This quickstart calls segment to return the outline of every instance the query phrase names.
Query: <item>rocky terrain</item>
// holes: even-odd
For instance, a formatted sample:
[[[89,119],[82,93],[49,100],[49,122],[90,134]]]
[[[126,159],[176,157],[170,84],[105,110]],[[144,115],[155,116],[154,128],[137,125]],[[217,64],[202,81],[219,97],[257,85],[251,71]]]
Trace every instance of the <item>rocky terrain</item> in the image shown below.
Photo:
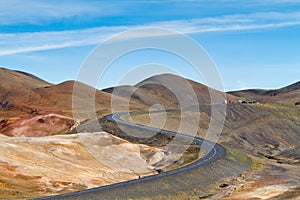
[[[73,135],[67,134],[86,118],[73,119],[72,109],[73,87],[75,81],[69,81],[56,85],[48,83],[31,74],[0,68],[0,145],[2,150],[0,154],[0,199],[19,199],[44,196],[74,191],[135,179],[143,176],[157,173],[151,164],[160,160],[164,155],[161,149],[147,146],[134,144],[106,133],[89,133]],[[85,102],[87,95],[95,95],[96,114],[100,116],[110,113],[111,95],[94,89],[78,82],[79,88],[86,93],[77,93],[75,97],[80,101]],[[120,110],[127,107],[127,100],[120,97],[115,97]],[[131,109],[143,109],[147,107],[137,103],[131,103]],[[92,112],[87,110],[86,117]],[[94,149],[96,145],[99,149]]]
[[[78,83],[77,86],[83,92],[79,93],[73,94],[74,81],[69,81],[56,85],[48,83],[30,74],[6,69],[0,67],[0,77],[1,81],[0,86],[0,130],[2,134],[11,135],[15,135],[14,130],[19,128],[21,124],[23,130],[24,130],[31,126],[29,129],[39,129],[37,130],[24,131],[18,130],[18,136],[45,136],[49,135],[62,134],[70,131],[73,127],[79,121],[85,120],[86,118],[77,119],[73,120],[72,105],[72,97],[76,98],[80,102],[82,102],[82,115],[87,117],[95,113],[99,117],[111,113],[111,94],[97,90],[84,84]],[[128,107],[127,104],[128,104],[127,100],[121,97],[113,97],[117,105],[113,108],[121,111]],[[87,110],[84,103],[90,96],[95,96],[95,110]],[[132,110],[146,109],[148,107],[132,101],[131,106]]]
[[[227,106],[226,117],[224,127],[219,139],[220,143],[245,154],[251,155],[261,163],[260,169],[248,176],[242,176],[233,180],[226,180],[227,187],[219,190],[218,194],[214,198],[218,199],[222,198],[229,199],[275,199],[289,195],[292,199],[296,199],[300,197],[300,173],[299,169],[300,161],[300,154],[299,150],[300,142],[300,108],[296,107],[273,105],[266,104],[250,105],[235,104]],[[179,129],[178,123],[185,119],[189,119],[200,113],[193,111],[193,107],[190,108],[184,112],[175,111],[169,112],[164,128],[175,131]],[[199,122],[198,136],[205,138],[210,119],[211,106],[200,106],[201,121]],[[131,120],[137,123],[144,124],[149,124],[152,118],[164,120],[165,115],[159,113],[150,115],[146,113],[131,116]],[[192,127],[196,122],[191,120],[187,120]],[[189,134],[189,129],[181,129],[184,133]]]
[[[238,91],[229,92],[230,94],[244,98],[250,100],[255,100],[264,103],[273,103],[285,105],[295,105],[299,104],[300,98],[300,81],[285,87],[279,89],[269,90],[254,89]]]
[[[37,115],[33,117],[27,118],[21,118],[19,117],[4,119],[0,122],[1,129],[0,130],[1,134],[13,137],[38,137],[54,135],[58,134],[64,134],[69,132],[73,130],[78,125],[79,121],[77,121],[72,118],[61,115],[51,113],[46,115]]]
[[[104,132],[99,133],[85,133],[73,135],[65,135],[42,137],[19,137],[15,138],[0,136],[0,145],[2,150],[0,154],[0,198],[17,198],[29,198],[43,196],[63,193],[101,186],[138,178],[157,173],[152,165],[164,157],[163,150],[143,145],[134,144]]]
[[[159,104],[163,105],[166,109],[171,108],[178,108],[179,104],[186,106],[190,105],[193,100],[193,95],[195,95],[199,104],[210,104],[212,101],[211,96],[213,96],[219,101],[216,103],[224,103],[225,98],[229,102],[237,102],[239,98],[229,94],[226,94],[208,87],[204,85],[175,75],[169,74],[164,74],[151,77],[133,86],[121,86],[112,88],[104,89],[103,91],[116,95],[130,99],[145,105],[151,106],[155,104]],[[190,92],[195,94],[186,94]],[[178,102],[180,98],[181,102]]]
[[[199,83],[169,74],[154,76],[133,86],[121,86],[100,91],[81,83],[69,81],[56,85],[48,83],[30,74],[1,68],[0,73],[0,147],[5,150],[0,152],[0,198],[12,199],[29,198],[62,193],[100,186],[137,178],[148,175],[158,173],[156,168],[158,161],[164,163],[172,152],[157,145],[166,141],[159,138],[144,145],[137,141],[128,141],[112,135],[107,132],[116,133],[116,129],[110,123],[104,123],[94,129],[90,127],[87,120],[95,113],[97,117],[101,117],[112,112],[111,103],[114,98],[114,111],[127,111],[129,102],[129,109],[135,113],[122,119],[141,124],[155,126],[162,128],[189,134],[191,127],[198,127],[197,132],[198,137],[205,137],[211,120],[219,126],[224,127],[218,141],[229,150],[233,149],[244,154],[230,153],[231,157],[226,159],[235,161],[230,163],[238,163],[245,159],[244,155],[249,155],[253,160],[252,167],[237,176],[219,180],[213,179],[216,183],[208,186],[204,191],[199,188],[200,192],[188,191],[172,198],[188,199],[192,196],[196,198],[255,199],[272,199],[281,198],[288,195],[292,199],[299,198],[300,179],[299,175],[300,155],[300,109],[298,105],[300,100],[300,86],[299,82],[281,89],[273,90],[251,90],[232,92],[226,94],[207,87]],[[81,103],[82,118],[74,118],[72,111],[72,100],[73,96]],[[163,108],[170,109],[165,113],[149,113],[144,111],[158,104]],[[85,109],[85,103],[91,96],[95,96],[95,110]],[[192,86],[198,101],[197,105],[190,105],[191,97],[187,92]],[[241,104],[237,102],[241,99],[257,101],[261,104]],[[195,158],[195,154],[187,154],[180,162],[189,162]],[[234,168],[239,172],[239,166],[227,165],[231,167],[221,167],[224,172],[230,168]],[[73,93],[73,87],[76,83],[82,92]],[[176,97],[174,93],[166,85],[176,85]],[[212,107],[216,108],[216,119],[211,119]],[[212,96],[219,100],[215,105],[210,104]],[[77,134],[76,127],[88,124]],[[180,127],[180,121],[186,121],[185,127]],[[182,99],[181,104],[181,111],[175,109],[180,108],[178,99]],[[226,112],[221,111],[227,101]],[[224,123],[220,120],[222,115],[226,117]],[[105,132],[100,132],[100,128],[104,128]],[[215,170],[221,166],[214,166]]]
[[[277,90],[255,90],[230,92],[231,95],[236,95],[237,97],[229,99],[225,114],[226,118],[222,133],[219,138],[219,142],[224,145],[249,155],[253,156],[263,162],[262,171],[255,173],[246,181],[228,181],[231,189],[226,188],[215,198],[238,199],[265,199],[281,197],[288,195],[293,199],[300,198],[299,190],[300,186],[299,166],[300,162],[300,107],[296,105],[300,98],[299,91],[299,82]],[[211,118],[211,106],[204,103],[197,105],[184,107],[183,112],[176,110],[165,113],[141,113],[123,118],[132,122],[160,127],[160,123],[153,123],[154,118],[156,122],[165,121],[163,128],[175,131],[179,130],[189,135],[189,127],[199,124],[197,135],[205,138]],[[254,100],[260,103],[251,105],[237,103],[239,99],[250,100]],[[151,86],[149,87],[143,86],[143,93],[156,94]],[[169,109],[175,109],[179,107],[161,102],[158,102]],[[116,91],[121,95],[125,96],[122,92],[122,87],[118,87]],[[182,121],[188,124],[185,129],[179,126]],[[224,114],[222,109],[216,109],[220,116]],[[200,121],[195,121],[198,115],[200,110]],[[222,122],[214,121],[222,127]],[[154,80],[159,79],[158,75]]]

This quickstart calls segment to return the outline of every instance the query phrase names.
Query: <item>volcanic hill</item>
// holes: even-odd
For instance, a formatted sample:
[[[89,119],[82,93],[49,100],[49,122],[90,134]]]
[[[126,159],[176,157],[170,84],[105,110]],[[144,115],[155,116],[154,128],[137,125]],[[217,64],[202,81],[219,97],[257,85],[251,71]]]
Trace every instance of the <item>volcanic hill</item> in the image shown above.
[[[249,100],[253,100],[258,101],[264,103],[273,103],[285,105],[295,105],[300,104],[300,81],[285,87],[278,89],[271,90],[253,89],[237,91],[229,92],[229,94],[230,94],[244,98]]]
[[[222,132],[219,136],[219,142],[228,149],[228,154],[235,163],[245,160],[244,154],[248,154],[255,160],[249,172],[245,172],[234,178],[222,180],[220,187],[213,185],[214,192],[199,192],[213,198],[229,197],[240,199],[240,197],[262,199],[281,197],[287,194],[298,198],[300,194],[300,178],[299,174],[300,154],[300,88],[300,82],[275,90],[260,90],[254,89],[225,93],[208,87],[200,83],[170,74],[157,75],[149,78],[133,86],[119,86],[101,91],[84,84],[73,81],[68,81],[55,85],[42,80],[35,76],[28,73],[0,68],[0,145],[7,150],[0,153],[0,198],[24,198],[69,192],[132,179],[141,176],[158,173],[154,169],[151,160],[160,160],[169,153],[163,149],[141,144],[135,144],[104,132],[99,133],[98,128],[86,133],[70,134],[76,133],[75,128],[83,125],[95,114],[100,118],[107,114],[120,111],[135,111],[133,115],[125,119],[140,124],[156,126],[152,118],[165,123],[162,128],[178,132],[180,120],[185,120],[189,123],[182,132],[188,134],[191,127],[197,126],[197,136],[205,137],[211,121],[218,126],[223,127]],[[89,146],[95,147],[95,152],[110,152],[115,154],[110,159],[121,157],[124,166],[116,166],[117,161],[108,164],[103,162],[110,158],[105,154],[98,158],[92,155]],[[175,198],[187,199],[191,197],[200,198],[193,191],[185,191]],[[167,109],[167,113],[148,113],[149,108],[154,109],[157,103]],[[74,119],[72,107],[74,100],[79,103],[80,117]],[[221,172],[239,170],[240,166],[236,165],[229,165]],[[239,99],[256,101],[260,104],[240,104]],[[86,105],[95,105],[95,109],[89,110]],[[76,179],[72,174],[84,174]],[[216,118],[211,119],[212,112],[216,114]],[[212,106],[211,102],[212,98],[217,99]],[[131,158],[135,158],[138,162],[134,164]],[[231,153],[236,151],[244,153],[242,154]],[[180,111],[176,109],[181,107],[185,108]],[[74,86],[78,89],[75,93]],[[137,173],[138,169],[144,169]],[[225,121],[219,120],[224,117]],[[112,128],[111,132],[117,130]],[[36,188],[40,188],[33,193]]]

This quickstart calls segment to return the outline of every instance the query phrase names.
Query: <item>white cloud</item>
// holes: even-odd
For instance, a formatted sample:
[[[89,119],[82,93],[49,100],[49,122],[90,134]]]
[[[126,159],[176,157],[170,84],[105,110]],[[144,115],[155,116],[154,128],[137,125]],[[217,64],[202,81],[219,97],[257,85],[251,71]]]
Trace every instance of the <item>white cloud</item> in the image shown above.
[[[125,26],[103,27],[78,30],[70,31],[50,32],[22,33],[0,34],[0,56],[12,54],[29,52],[55,49],[78,46],[95,45],[114,34],[135,28],[152,27],[169,28],[186,34],[211,32],[234,31],[238,31],[275,28],[300,25],[300,13],[279,13],[272,12],[268,13],[259,13],[240,15],[233,15],[211,18],[205,18],[189,20],[183,20],[160,22],[149,24],[142,26]],[[136,37],[149,37],[149,34],[145,33],[145,35],[134,36]]]
[[[58,19],[74,18],[79,19],[87,19],[92,17],[107,16],[119,16],[123,13],[128,14],[134,12],[134,8],[141,10],[146,4],[158,4],[164,6],[170,4],[172,5],[178,3],[190,5],[193,12],[193,4],[196,10],[199,7],[205,7],[205,5],[216,5],[216,1],[204,0],[167,0],[163,1],[159,0],[139,0],[137,1],[133,0],[119,1],[115,0],[107,1],[89,0],[91,1],[79,0],[35,0],[2,0],[0,3],[0,25],[27,24],[35,24],[42,25],[46,22],[52,21]],[[245,7],[258,8],[275,5],[292,4],[299,4],[300,0],[254,0],[242,2],[235,0],[221,0],[217,3],[223,4],[225,6],[230,4],[232,8],[236,8],[239,4]],[[154,14],[161,13],[157,9],[153,10]],[[173,9],[168,12],[172,13]]]
[[[104,27],[87,29],[72,31],[45,32],[25,33],[0,34],[0,56],[21,53],[45,50],[57,49],[69,47],[82,46],[92,45],[96,44],[100,42],[111,35],[125,30],[126,27],[119,26],[121,27]]]
[[[75,17],[100,16],[116,14],[120,12],[118,6],[100,1],[102,2],[90,1],[80,1],[76,0],[70,1],[67,0],[63,1],[51,0],[53,1],[43,0],[25,0],[27,1],[19,0],[4,0],[0,2],[0,25],[9,25],[23,23],[38,24],[42,24],[46,21],[50,19],[61,19]]]
[[[256,13],[252,14],[232,15],[217,17],[204,18],[191,20],[182,20],[163,22],[155,23],[151,25],[170,28],[181,31],[185,33],[195,33],[221,31],[231,31],[255,29],[270,28],[289,26],[296,25],[300,24],[300,13],[287,13],[270,12],[266,13]]]

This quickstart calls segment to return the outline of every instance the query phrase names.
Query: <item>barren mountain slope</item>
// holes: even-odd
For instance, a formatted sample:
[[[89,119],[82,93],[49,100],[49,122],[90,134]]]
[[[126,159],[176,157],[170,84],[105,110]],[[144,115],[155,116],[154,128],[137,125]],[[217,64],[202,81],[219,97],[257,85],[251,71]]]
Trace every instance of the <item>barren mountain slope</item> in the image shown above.
[[[227,106],[226,117],[222,133],[219,139],[221,143],[238,150],[258,157],[271,156],[283,162],[294,163],[300,163],[300,154],[299,150],[300,142],[300,108],[296,106],[292,107],[263,105],[247,105],[233,104]],[[135,115],[130,116],[135,123],[148,124],[151,122],[151,118],[155,118],[158,121],[164,121],[167,116],[166,122],[163,128],[178,132],[180,123],[183,121],[189,125],[180,129],[184,133],[188,134],[192,126],[199,126],[197,135],[203,138],[206,136],[210,121],[211,110],[211,106],[206,105],[202,105],[199,107],[200,113],[200,121],[198,122],[193,119],[199,114],[193,105],[182,113],[178,111],[172,111],[167,113],[167,115],[160,113],[152,113],[150,116],[148,113]],[[225,115],[217,107],[215,107],[218,115]],[[218,125],[223,126],[221,122],[215,121]],[[151,125],[155,126],[156,125],[153,121]],[[213,121],[218,119],[212,119]]]
[[[73,81],[69,81],[56,85],[50,84],[30,74],[1,68],[0,73],[1,82],[0,83],[0,133],[10,136],[44,136],[49,135],[62,134],[70,131],[75,124],[80,120],[84,120],[88,118],[95,117],[95,112],[98,117],[111,113],[111,101],[112,95],[108,93],[97,90],[87,85]],[[128,109],[128,100],[117,96],[114,99],[114,111],[122,111]],[[147,107],[132,101],[130,103],[130,110],[146,109]],[[72,120],[73,116],[72,103],[77,102],[76,106],[78,115],[76,115],[77,119]],[[77,90],[73,94],[73,87],[75,83]],[[23,126],[22,131],[20,126]]]
[[[11,104],[26,103],[30,102],[33,99],[37,98],[37,95],[31,90],[35,88],[50,86],[51,84],[44,81],[32,75],[29,75],[25,73],[21,72],[14,71],[2,68],[0,68],[0,81],[1,79],[0,86],[0,106],[4,108],[9,107]]]
[[[103,115],[111,113],[111,101],[112,95],[108,93],[101,91],[95,89],[87,85],[73,81],[68,81],[63,83],[46,87],[33,89],[38,94],[43,98],[38,101],[34,102],[34,105],[43,110],[55,112],[64,112],[64,114],[71,116],[72,114],[72,103],[76,102],[77,107],[76,108],[88,115],[97,112],[98,116],[103,116]],[[121,111],[128,108],[128,102],[126,98],[118,97],[114,97],[115,109]],[[135,102],[131,102],[131,109],[142,109],[147,107]],[[77,89],[74,93],[73,88],[75,83]],[[95,110],[88,110],[88,108],[94,108],[95,105]]]
[[[223,130],[218,142],[226,146],[228,146],[240,152],[253,155],[261,165],[257,165],[258,171],[247,177],[243,174],[233,180],[226,180],[228,187],[220,191],[211,199],[221,199],[225,196],[229,199],[268,199],[272,197],[275,199],[284,199],[283,197],[289,196],[289,199],[298,199],[300,195],[300,176],[299,172],[300,158],[300,108],[297,106],[284,106],[265,104],[253,105],[233,104],[227,106],[226,117]],[[147,125],[147,124],[156,125],[151,119],[164,122],[167,115],[167,120],[163,128],[178,132],[180,122],[184,121],[188,124],[180,131],[189,135],[191,127],[198,126],[198,136],[202,137],[206,137],[207,132],[210,120],[211,106],[205,105],[199,107],[200,113],[192,106],[182,113],[175,111],[169,111],[166,115],[161,113],[143,114],[131,115],[131,118],[134,122]],[[222,126],[216,117],[213,121]],[[193,120],[200,114],[200,121]],[[217,111],[219,116],[224,113]]]
[[[178,108],[179,104],[184,107],[195,104],[195,100],[199,102],[197,104],[211,104],[211,96],[214,96],[218,101],[214,103],[224,103],[225,98],[229,102],[237,102],[239,98],[232,95],[226,94],[216,90],[211,89],[204,85],[175,75],[169,74],[164,74],[162,75],[157,75],[149,78],[139,83],[134,86],[121,86],[113,88],[109,88],[102,91],[104,91],[118,95],[126,98],[130,98],[138,102],[146,105],[151,106],[155,104],[161,104],[168,108]],[[192,98],[196,96],[196,99]]]
[[[165,156],[162,150],[144,145],[133,144],[129,142],[104,132],[99,133],[85,133],[73,135],[65,135],[35,138],[15,138],[5,137],[0,135],[0,146],[2,150],[0,153],[0,199],[25,199],[42,196],[65,193],[125,181],[157,173],[151,163],[153,160],[157,161]]]
[[[277,103],[282,104],[293,105],[300,101],[300,81],[285,87],[278,89],[272,90],[268,90],[252,89],[248,90],[234,91],[228,93],[230,94],[244,98],[251,100],[256,100],[263,103]]]

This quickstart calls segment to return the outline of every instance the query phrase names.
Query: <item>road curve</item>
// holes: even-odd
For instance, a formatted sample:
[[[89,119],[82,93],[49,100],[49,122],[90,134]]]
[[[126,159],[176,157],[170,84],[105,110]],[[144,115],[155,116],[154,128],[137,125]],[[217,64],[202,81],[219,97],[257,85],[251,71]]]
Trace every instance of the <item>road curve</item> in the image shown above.
[[[121,112],[108,115],[104,117],[107,121],[115,122],[120,125],[124,125],[130,127],[140,128],[146,130],[158,132],[174,136],[195,142],[197,146],[198,145],[205,149],[205,155],[198,160],[192,163],[177,169],[133,180],[100,187],[70,193],[40,198],[39,199],[99,199],[115,199],[134,198],[137,194],[141,195],[141,192],[145,194],[144,198],[148,196],[147,192],[154,190],[156,192],[163,189],[163,185],[160,186],[160,183],[167,182],[171,182],[181,180],[183,181],[178,183],[178,185],[185,185],[190,183],[197,184],[199,177],[193,176],[193,173],[197,173],[197,171],[201,170],[201,166],[207,165],[216,161],[226,155],[226,150],[220,145],[200,138],[187,135],[166,130],[159,129],[129,122],[121,120],[120,118],[122,115],[129,114],[128,112]],[[182,180],[182,176],[186,178],[191,178],[187,181]],[[153,184],[154,185],[157,190],[153,189]],[[158,110],[153,112],[159,112]],[[151,189],[148,187],[152,187]]]

